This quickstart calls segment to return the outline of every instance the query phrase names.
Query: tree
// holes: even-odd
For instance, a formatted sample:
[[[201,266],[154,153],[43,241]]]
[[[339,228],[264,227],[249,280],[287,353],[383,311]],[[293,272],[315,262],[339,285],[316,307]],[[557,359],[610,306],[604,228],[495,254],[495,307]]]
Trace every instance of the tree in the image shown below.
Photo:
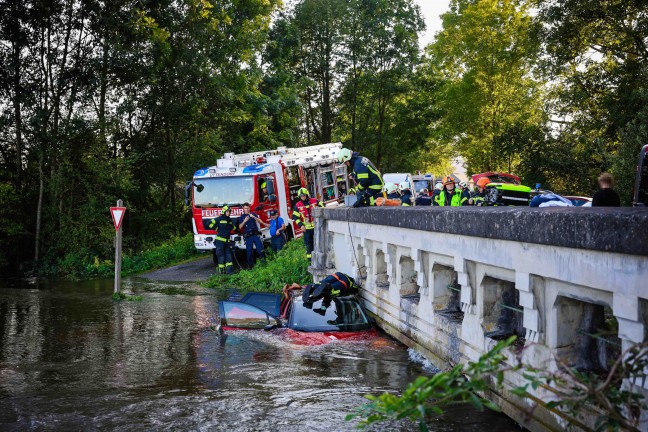
[[[542,125],[544,120],[542,109],[542,83],[532,76],[537,58],[537,45],[531,36],[532,22],[529,12],[530,3],[524,0],[452,0],[449,12],[443,15],[443,29],[439,34],[436,41],[427,48],[427,62],[434,64],[444,83],[435,100],[443,114],[434,132],[443,139],[456,145],[458,151],[466,158],[471,172],[498,170],[508,171],[517,169],[524,146],[511,138],[517,131]],[[502,143],[508,144],[502,149]]]
[[[648,22],[643,1],[556,0],[551,2],[538,1],[539,36],[547,51],[543,64],[548,76],[556,85],[552,117],[563,120],[559,138],[586,149],[580,153],[588,170],[582,176],[589,180],[585,186],[591,192],[597,184],[594,180],[601,171],[611,170],[617,178],[623,201],[629,203],[636,155],[648,138],[645,128],[638,127],[646,118],[648,72],[645,67],[648,56],[646,41]]]

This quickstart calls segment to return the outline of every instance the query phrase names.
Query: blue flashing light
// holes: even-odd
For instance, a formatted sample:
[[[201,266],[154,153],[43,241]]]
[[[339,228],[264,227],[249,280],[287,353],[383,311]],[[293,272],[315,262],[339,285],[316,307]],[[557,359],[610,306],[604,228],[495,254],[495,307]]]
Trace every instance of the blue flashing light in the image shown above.
[[[207,175],[208,171],[209,172],[208,168],[204,168],[204,169],[197,170],[194,174],[194,177],[199,177]]]
[[[269,166],[269,164],[262,164],[260,165],[253,165],[245,167],[242,172],[246,174],[262,172],[265,168]]]

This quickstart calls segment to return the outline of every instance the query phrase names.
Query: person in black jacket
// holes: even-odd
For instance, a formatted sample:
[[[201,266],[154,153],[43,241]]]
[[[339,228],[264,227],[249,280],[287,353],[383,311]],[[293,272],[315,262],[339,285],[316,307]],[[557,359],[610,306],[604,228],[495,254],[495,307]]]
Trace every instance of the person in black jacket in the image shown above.
[[[224,273],[229,274],[233,273],[232,252],[228,243],[229,241],[231,231],[235,229],[235,225],[230,218],[231,210],[226,204],[222,209],[222,213],[219,217],[212,219],[208,228],[216,231],[216,235],[214,241],[214,247],[216,256],[218,260],[218,265],[219,273]]]
[[[612,189],[614,181],[613,176],[608,173],[602,173],[598,179],[600,189],[593,195],[592,203],[592,207],[620,207],[620,199],[618,193],[613,189]]]

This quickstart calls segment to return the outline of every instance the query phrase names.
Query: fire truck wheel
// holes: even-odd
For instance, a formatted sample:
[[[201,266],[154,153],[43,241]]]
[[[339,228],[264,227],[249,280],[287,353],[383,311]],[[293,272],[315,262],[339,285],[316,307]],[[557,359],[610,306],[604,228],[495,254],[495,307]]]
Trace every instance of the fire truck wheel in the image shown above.
[[[293,231],[291,226],[287,226],[286,233],[287,241],[289,241],[293,239],[294,237]]]

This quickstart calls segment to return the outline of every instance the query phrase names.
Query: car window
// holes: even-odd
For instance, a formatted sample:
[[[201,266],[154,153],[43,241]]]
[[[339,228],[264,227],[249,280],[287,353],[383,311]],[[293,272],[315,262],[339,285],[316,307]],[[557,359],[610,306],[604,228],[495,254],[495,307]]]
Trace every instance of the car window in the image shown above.
[[[358,331],[371,328],[371,325],[364,311],[355,297],[335,297],[327,309],[322,313],[318,313],[321,309],[324,300],[319,300],[313,303],[311,308],[305,307],[300,295],[293,298],[293,306],[289,323],[289,327],[295,330],[304,331]]]
[[[265,311],[274,316],[278,316],[280,313],[281,294],[267,293],[252,292],[246,294],[240,301],[257,307]]]
[[[271,323],[275,324],[275,320],[268,315],[268,313],[252,305],[240,302],[222,301],[219,304],[219,312],[222,326],[245,328],[263,328]]]

